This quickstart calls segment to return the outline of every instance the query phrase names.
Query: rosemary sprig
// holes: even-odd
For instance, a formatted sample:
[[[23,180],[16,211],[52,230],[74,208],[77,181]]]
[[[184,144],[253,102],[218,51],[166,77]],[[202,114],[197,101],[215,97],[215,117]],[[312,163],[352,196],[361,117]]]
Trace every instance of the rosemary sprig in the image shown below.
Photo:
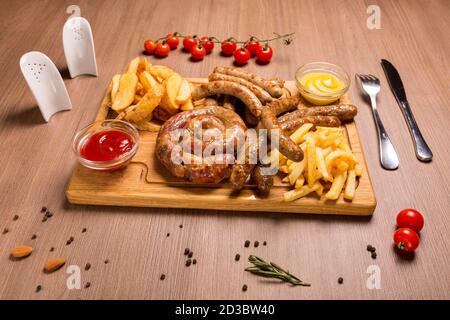
[[[259,276],[270,278],[277,278],[283,281],[291,283],[293,285],[308,286],[312,285],[304,282],[295,276],[286,271],[276,264],[272,262],[269,263],[258,257],[253,255],[249,255],[248,261],[254,265],[245,269],[247,271]]]

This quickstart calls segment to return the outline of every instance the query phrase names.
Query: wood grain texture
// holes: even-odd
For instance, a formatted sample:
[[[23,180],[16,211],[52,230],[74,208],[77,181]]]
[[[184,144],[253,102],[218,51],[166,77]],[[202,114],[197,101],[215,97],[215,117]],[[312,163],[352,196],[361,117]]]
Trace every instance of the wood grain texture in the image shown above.
[[[106,205],[148,207],[206,209],[213,207],[222,210],[261,212],[279,212],[325,214],[356,215],[366,216],[372,214],[376,206],[376,201],[362,150],[356,124],[354,122],[343,125],[348,144],[364,169],[364,173],[358,181],[358,187],[353,201],[344,200],[343,195],[336,201],[328,201],[323,195],[320,199],[314,194],[292,202],[284,202],[283,193],[291,189],[281,182],[281,175],[275,176],[274,185],[267,196],[262,196],[255,192],[256,186],[249,186],[238,193],[233,192],[230,184],[226,182],[216,185],[199,186],[174,177],[169,173],[155,156],[155,152],[157,133],[140,131],[140,146],[138,152],[126,168],[117,172],[108,173],[102,172],[95,172],[80,165],[76,167],[68,185],[66,195],[70,203],[75,204]],[[95,120],[99,121],[107,119],[111,98],[111,85],[109,85],[101,104]],[[286,81],[285,86],[291,94],[299,94],[294,81]],[[191,78],[190,81],[195,84],[208,82],[206,78]],[[340,103],[350,103],[347,94],[340,99]]]
[[[19,69],[18,60],[23,53],[34,49],[44,52],[64,71],[66,67],[60,34],[67,15],[65,11],[72,1],[0,1],[0,49],[1,55],[0,76],[0,232],[7,227],[10,232],[0,235],[0,298],[108,299],[155,298],[170,299],[281,299],[399,299],[450,298],[450,161],[449,157],[450,95],[449,89],[450,43],[448,39],[450,4],[447,0],[399,1],[328,0],[314,1],[243,1],[229,0],[207,1],[75,1],[81,8],[81,14],[90,21],[95,39],[99,78],[81,77],[65,81],[74,107],[72,111],[57,114],[45,125]],[[111,77],[142,50],[143,39],[158,37],[174,30],[187,33],[210,34],[222,38],[232,35],[243,38],[251,34],[268,35],[272,32],[296,32],[296,37],[290,48],[274,43],[274,61],[262,67],[252,61],[244,68],[265,77],[276,76],[292,80],[295,69],[301,64],[312,61],[327,61],[338,64],[350,73],[373,73],[381,79],[382,87],[378,101],[380,114],[399,155],[401,167],[391,173],[380,168],[375,128],[369,107],[354,84],[350,87],[350,97],[359,108],[357,124],[378,203],[373,218],[234,212],[219,212],[215,210],[161,209],[123,207],[75,206],[67,203],[64,193],[77,160],[69,149],[74,132],[92,121]],[[398,67],[417,121],[434,154],[433,162],[427,164],[417,161],[405,122],[388,86],[380,65],[380,58],[386,58]],[[411,260],[404,259],[395,253],[391,243],[396,212],[405,207],[414,207],[425,213],[426,221],[419,249]],[[248,254],[254,254],[282,265],[312,284],[310,288],[291,287],[261,279],[244,272]],[[199,63],[190,63],[188,55],[178,51],[160,61],[188,77],[205,77],[217,65],[231,65],[231,60],[220,56],[215,52]],[[52,274],[44,274],[42,270],[45,259],[59,256],[81,267],[82,284],[92,282],[89,289],[67,290],[65,267]],[[367,6],[375,3],[381,7],[381,30],[370,30],[366,28]],[[375,263],[381,269],[381,290],[366,289],[367,268]],[[9,250],[19,244],[32,245],[35,249],[31,257],[18,261],[9,260]],[[198,265],[185,268],[184,247],[192,249]],[[246,239],[267,241],[267,246],[243,248]],[[40,209],[44,204],[55,215],[43,224]],[[369,243],[377,247],[378,257],[373,261],[365,248]],[[243,257],[238,263],[233,260],[237,252]],[[93,265],[89,271],[83,271],[87,261]],[[344,285],[337,285],[337,277],[344,277]],[[69,246],[65,244],[70,235],[75,239]],[[247,292],[240,291],[244,282],[249,288]],[[42,285],[42,291],[35,293],[37,284]],[[162,273],[167,274],[164,281],[158,280]]]

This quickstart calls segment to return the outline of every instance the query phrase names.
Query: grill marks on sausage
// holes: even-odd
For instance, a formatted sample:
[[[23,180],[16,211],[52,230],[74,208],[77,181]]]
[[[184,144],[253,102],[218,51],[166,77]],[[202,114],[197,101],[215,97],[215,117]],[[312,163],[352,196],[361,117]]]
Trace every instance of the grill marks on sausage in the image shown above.
[[[339,127],[341,123],[338,117],[332,116],[305,116],[307,117],[295,118],[286,121],[280,125],[281,129],[288,135],[290,135],[297,129],[306,123],[311,123],[315,126],[335,127]]]
[[[357,112],[356,106],[349,104],[340,104],[336,105],[331,105],[327,106],[313,107],[301,109],[285,114],[278,118],[279,123],[282,124],[285,122],[295,119],[310,116],[333,116],[337,117],[341,121],[350,121],[356,116]]]
[[[273,135],[270,133],[274,130],[278,130],[279,140],[279,151],[289,159],[293,161],[298,162],[303,159],[303,153],[302,149],[289,138],[284,132],[280,126],[277,119],[275,115],[269,107],[265,106],[263,110],[261,118],[261,122],[263,127],[269,129],[269,138]]]
[[[214,69],[214,73],[218,73],[233,76],[244,79],[262,88],[268,92],[273,98],[279,98],[282,96],[283,92],[284,81],[278,78],[270,80],[267,80],[253,74],[245,71],[241,69],[229,67],[217,67]]]
[[[198,100],[210,96],[220,94],[224,94],[233,96],[241,100],[250,110],[255,117],[260,117],[262,108],[262,103],[251,90],[244,86],[240,84],[234,82],[228,81],[214,81],[199,85],[193,90],[192,95],[193,100]]]
[[[259,86],[249,81],[239,77],[223,74],[217,73],[213,72],[215,73],[210,74],[208,78],[209,81],[226,81],[235,82],[242,85],[252,91],[259,100],[263,103],[265,103],[272,102],[274,99],[269,93]]]

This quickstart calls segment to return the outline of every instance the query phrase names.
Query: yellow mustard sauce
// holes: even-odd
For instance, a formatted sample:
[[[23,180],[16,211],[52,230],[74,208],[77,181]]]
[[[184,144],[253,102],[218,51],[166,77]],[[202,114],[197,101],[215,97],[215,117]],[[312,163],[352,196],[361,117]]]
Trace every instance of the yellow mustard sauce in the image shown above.
[[[324,105],[329,104],[334,102],[340,98],[339,92],[340,92],[344,89],[345,85],[342,80],[341,80],[332,73],[322,72],[312,72],[306,74],[299,80],[304,89],[308,92],[302,91],[301,93],[304,98],[308,101],[316,105]]]

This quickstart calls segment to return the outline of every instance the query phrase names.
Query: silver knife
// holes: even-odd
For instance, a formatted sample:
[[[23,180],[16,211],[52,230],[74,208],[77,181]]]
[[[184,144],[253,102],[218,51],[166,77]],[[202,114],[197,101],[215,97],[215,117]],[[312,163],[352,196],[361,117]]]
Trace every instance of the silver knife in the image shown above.
[[[432,160],[433,155],[431,150],[428,146],[423,137],[419,129],[414,117],[407,99],[403,84],[399,74],[395,67],[388,61],[382,58],[381,63],[390,87],[401,109],[407,124],[415,145],[415,149],[416,155],[419,160],[424,162],[428,162]]]

